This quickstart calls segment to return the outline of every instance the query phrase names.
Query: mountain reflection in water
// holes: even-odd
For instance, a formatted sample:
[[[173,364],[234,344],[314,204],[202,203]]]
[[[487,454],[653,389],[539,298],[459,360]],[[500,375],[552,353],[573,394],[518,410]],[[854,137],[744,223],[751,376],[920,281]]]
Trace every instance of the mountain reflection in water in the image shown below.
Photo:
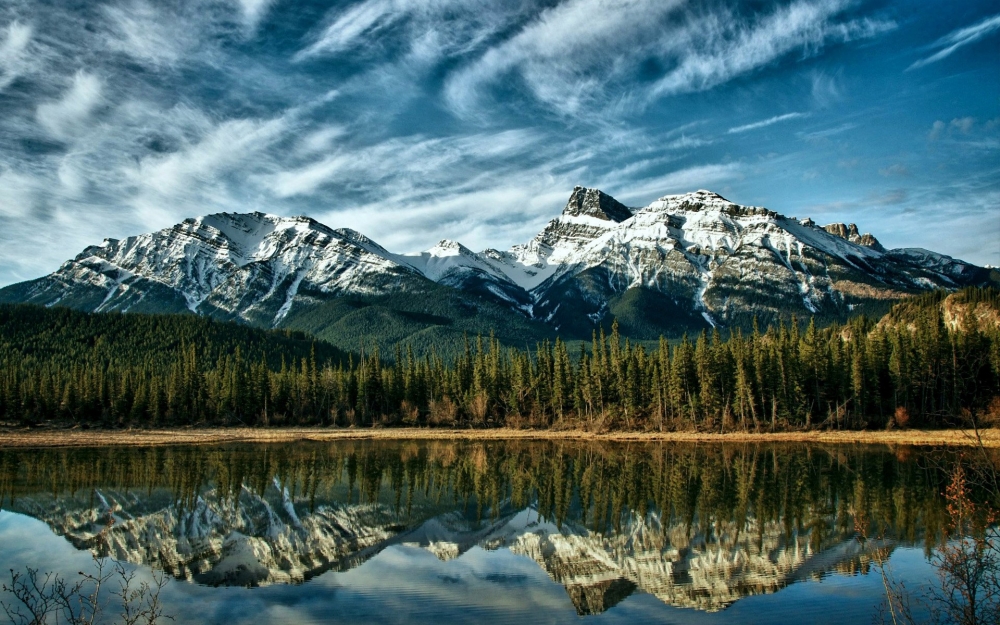
[[[773,593],[795,581],[867,570],[870,554],[856,538],[855,518],[870,519],[870,535],[885,535],[890,544],[923,544],[929,550],[947,515],[940,493],[947,480],[948,453],[858,446],[527,443],[345,441],[270,445],[0,451],[0,508],[38,518],[78,548],[96,550],[109,513],[116,520],[108,532],[110,556],[163,570],[176,578],[211,586],[256,586],[300,583],[327,572],[353,569],[391,546],[423,548],[446,562],[476,547],[489,551],[503,549],[531,559],[567,592],[579,615],[602,613],[636,592],[648,593],[668,605],[708,611],[721,610],[745,596]],[[488,580],[511,586],[530,582],[523,576],[496,573]]]

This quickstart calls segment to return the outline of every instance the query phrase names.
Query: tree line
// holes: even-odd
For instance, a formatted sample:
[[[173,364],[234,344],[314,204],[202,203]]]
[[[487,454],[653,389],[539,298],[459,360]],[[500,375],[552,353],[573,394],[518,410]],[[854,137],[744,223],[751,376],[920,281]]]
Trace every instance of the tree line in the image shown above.
[[[584,427],[594,429],[753,431],[810,428],[879,428],[910,425],[946,427],[1000,415],[1000,332],[996,323],[978,323],[972,313],[961,323],[946,323],[944,304],[1000,311],[1000,293],[995,289],[969,289],[953,295],[931,294],[907,300],[879,321],[861,317],[823,328],[795,321],[723,335],[718,329],[648,347],[620,336],[617,323],[577,349],[560,340],[539,342],[533,350],[508,347],[492,336],[466,339],[464,352],[450,360],[397,347],[388,358],[371,342],[350,355],[303,335],[286,335],[186,317],[203,328],[184,334],[157,316],[117,315],[115,332],[129,333],[133,323],[145,333],[126,350],[100,347],[115,338],[87,326],[64,320],[79,336],[72,351],[60,343],[66,333],[52,332],[45,315],[77,315],[88,319],[102,316],[18,306],[0,308],[0,420],[29,425],[51,420],[101,427],[194,425],[404,425],[467,427]]]

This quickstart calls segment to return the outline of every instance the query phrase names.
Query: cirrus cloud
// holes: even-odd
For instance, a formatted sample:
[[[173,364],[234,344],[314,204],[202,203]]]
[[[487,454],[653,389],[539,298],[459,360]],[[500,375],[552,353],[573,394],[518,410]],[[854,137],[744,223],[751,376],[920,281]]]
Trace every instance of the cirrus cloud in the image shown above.
[[[100,78],[81,70],[74,75],[71,85],[59,99],[39,105],[37,112],[37,121],[56,139],[67,139],[82,131],[92,112],[102,101],[103,84]]]
[[[990,35],[1000,29],[1000,13],[979,21],[971,25],[951,32],[930,45],[931,48],[942,48],[937,52],[915,62],[908,67],[906,71],[913,70],[943,60],[961,48],[971,44]]]

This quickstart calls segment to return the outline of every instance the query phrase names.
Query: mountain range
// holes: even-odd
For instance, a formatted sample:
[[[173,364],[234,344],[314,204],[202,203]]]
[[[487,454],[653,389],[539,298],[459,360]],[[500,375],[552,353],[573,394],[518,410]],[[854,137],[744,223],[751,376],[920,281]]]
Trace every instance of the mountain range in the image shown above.
[[[261,213],[220,213],[186,220],[170,228],[90,246],[48,276],[0,289],[0,302],[23,302],[100,312],[193,313],[260,326],[305,330],[341,346],[355,348],[362,337],[374,338],[382,345],[409,343],[419,349],[459,344],[463,335],[494,332],[502,342],[519,345],[557,335],[572,339],[589,339],[593,331],[618,319],[624,334],[641,340],[717,327],[750,327],[755,317],[761,325],[795,315],[835,321],[860,312],[882,313],[894,302],[921,291],[1000,284],[1000,272],[919,248],[885,249],[875,237],[850,224],[818,225],[811,220],[787,217],[766,208],[738,205],[709,190],[665,196],[644,207],[630,208],[597,189],[575,187],[563,211],[531,240],[504,251],[492,249],[476,252],[455,241],[443,240],[424,253],[394,254],[356,230],[333,229],[307,217],[282,217]]]

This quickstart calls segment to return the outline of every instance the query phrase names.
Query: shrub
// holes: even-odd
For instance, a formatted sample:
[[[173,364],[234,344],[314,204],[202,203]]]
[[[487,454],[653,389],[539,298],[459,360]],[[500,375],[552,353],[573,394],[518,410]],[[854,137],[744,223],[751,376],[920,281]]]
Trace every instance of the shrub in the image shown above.
[[[431,426],[438,426],[450,427],[455,425],[458,410],[458,406],[448,397],[446,396],[441,399],[429,401],[429,416],[428,421]]]
[[[910,422],[910,415],[908,409],[904,406],[898,406],[895,411],[892,420],[890,424],[900,428],[907,428]]]

